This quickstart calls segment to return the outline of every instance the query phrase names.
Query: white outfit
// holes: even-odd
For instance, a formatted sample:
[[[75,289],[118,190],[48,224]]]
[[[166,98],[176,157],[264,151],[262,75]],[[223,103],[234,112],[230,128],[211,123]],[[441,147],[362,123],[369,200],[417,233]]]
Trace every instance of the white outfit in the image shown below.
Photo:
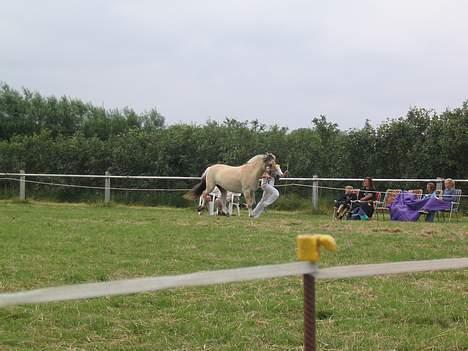
[[[262,197],[260,201],[252,212],[252,217],[257,218],[262,214],[266,207],[267,207],[276,201],[279,196],[279,191],[274,187],[275,179],[275,175],[280,177],[284,175],[279,165],[276,165],[276,169],[271,172],[271,177],[262,178],[261,188],[263,189],[263,193]]]

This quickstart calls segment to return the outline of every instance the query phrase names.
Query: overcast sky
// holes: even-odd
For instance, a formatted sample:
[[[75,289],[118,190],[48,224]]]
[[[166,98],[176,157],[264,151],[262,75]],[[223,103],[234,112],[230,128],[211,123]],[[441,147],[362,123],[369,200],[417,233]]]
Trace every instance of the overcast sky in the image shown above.
[[[394,118],[404,115],[411,106],[432,108],[440,112],[448,108],[459,107],[468,96],[468,1],[441,0],[336,1],[208,0],[188,1],[98,0],[14,1],[0,0],[0,80],[17,89],[23,87],[48,95],[75,97],[108,108],[130,107],[140,112],[156,107],[169,124],[180,122],[204,123],[207,119],[222,120],[226,117],[248,120],[258,119],[265,124],[278,124],[293,129],[310,126],[312,118],[323,114],[342,129],[361,128],[367,118],[375,125],[389,117]]]

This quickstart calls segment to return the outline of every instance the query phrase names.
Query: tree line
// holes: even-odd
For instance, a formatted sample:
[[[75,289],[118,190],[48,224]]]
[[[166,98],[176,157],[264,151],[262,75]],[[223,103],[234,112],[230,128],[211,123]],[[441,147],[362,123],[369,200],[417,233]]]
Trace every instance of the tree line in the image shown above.
[[[102,174],[106,171],[121,175],[141,175],[198,176],[208,165],[220,162],[235,165],[241,164],[254,155],[268,151],[276,154],[283,168],[288,168],[293,177],[310,177],[315,174],[323,177],[426,178],[438,177],[468,178],[468,100],[459,107],[440,112],[418,107],[410,108],[405,116],[389,119],[377,126],[373,126],[367,121],[362,128],[343,130],[324,116],[312,118],[310,127],[292,130],[276,125],[264,125],[257,120],[245,121],[228,118],[221,122],[209,120],[203,124],[165,124],[165,118],[155,109],[139,114],[129,108],[108,110],[79,100],[66,97],[46,97],[26,89],[18,91],[3,83],[0,88],[0,172],[16,172],[23,168],[30,173]]]

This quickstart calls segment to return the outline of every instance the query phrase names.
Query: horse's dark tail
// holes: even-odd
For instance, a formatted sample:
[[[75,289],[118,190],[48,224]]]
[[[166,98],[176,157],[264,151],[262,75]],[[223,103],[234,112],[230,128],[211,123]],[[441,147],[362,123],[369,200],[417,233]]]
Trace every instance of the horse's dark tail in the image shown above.
[[[191,190],[184,194],[183,198],[190,200],[194,200],[198,199],[206,188],[206,177],[204,174],[201,179],[200,183],[196,184]]]

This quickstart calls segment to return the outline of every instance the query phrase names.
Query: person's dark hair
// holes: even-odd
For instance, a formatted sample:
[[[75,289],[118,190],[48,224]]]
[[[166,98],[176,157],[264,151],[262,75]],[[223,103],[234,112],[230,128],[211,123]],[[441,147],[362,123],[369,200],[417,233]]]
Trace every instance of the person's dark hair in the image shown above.
[[[430,192],[431,192],[435,191],[436,187],[435,183],[431,182],[429,182],[428,184],[427,182],[427,187]]]
[[[365,177],[365,180],[368,180],[369,184],[369,190],[373,190],[374,188],[373,179],[370,177]]]

